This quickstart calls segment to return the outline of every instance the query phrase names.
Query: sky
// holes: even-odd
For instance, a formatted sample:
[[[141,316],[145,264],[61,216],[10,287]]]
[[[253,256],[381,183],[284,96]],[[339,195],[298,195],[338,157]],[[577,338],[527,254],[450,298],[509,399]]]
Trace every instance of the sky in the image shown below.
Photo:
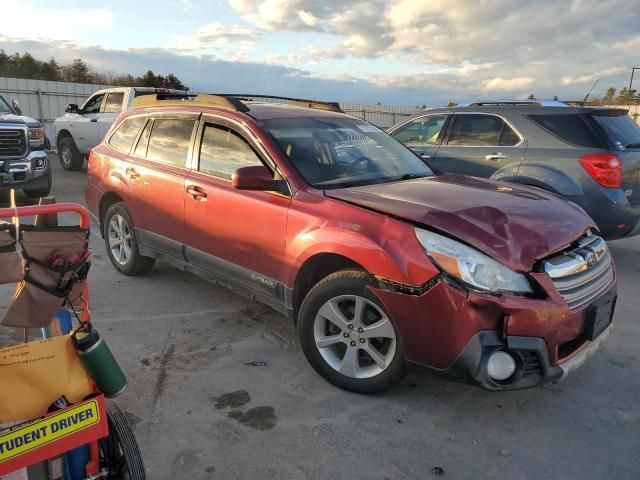
[[[148,0],[99,2],[0,0],[0,47],[9,53],[28,51],[40,60],[54,56],[61,64],[80,57],[97,71],[140,75],[149,69],[161,74],[174,73],[194,91],[269,94],[348,102],[435,106],[478,99],[523,98],[532,93],[541,98],[582,99],[599,78],[594,94],[602,94],[610,86],[628,86],[631,66],[640,66],[640,0],[277,0]]]

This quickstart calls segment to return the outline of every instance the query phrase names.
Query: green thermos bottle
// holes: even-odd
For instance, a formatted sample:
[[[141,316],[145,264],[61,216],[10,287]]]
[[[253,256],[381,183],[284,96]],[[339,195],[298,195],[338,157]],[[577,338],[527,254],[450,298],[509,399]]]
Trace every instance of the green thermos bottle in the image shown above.
[[[108,398],[113,398],[121,394],[126,387],[127,383],[126,377],[105,342],[94,327],[90,323],[73,332],[72,337],[73,343],[88,374],[93,380],[100,391]]]

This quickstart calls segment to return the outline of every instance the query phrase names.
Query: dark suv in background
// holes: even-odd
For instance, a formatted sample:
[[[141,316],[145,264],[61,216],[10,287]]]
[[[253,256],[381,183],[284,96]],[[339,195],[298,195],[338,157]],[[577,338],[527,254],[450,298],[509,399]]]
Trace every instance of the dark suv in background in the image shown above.
[[[640,234],[640,130],[623,109],[594,107],[574,107],[559,101],[517,101],[478,102],[463,106],[425,111],[390,129],[390,134],[426,159],[429,164],[441,172],[463,174],[535,186],[562,196],[581,206],[596,222],[602,235],[609,240]]]

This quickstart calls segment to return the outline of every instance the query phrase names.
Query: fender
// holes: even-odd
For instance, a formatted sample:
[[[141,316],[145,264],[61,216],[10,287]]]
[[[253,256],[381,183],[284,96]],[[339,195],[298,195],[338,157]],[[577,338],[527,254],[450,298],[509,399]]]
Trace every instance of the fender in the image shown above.
[[[423,285],[440,273],[428,258],[417,240],[411,225],[371,211],[366,219],[358,224],[350,224],[346,222],[332,223],[321,225],[312,225],[294,235],[288,243],[287,250],[290,258],[289,267],[285,273],[285,284],[292,288],[295,283],[297,273],[306,261],[316,255],[329,253],[343,256],[360,265],[368,272],[388,280],[414,286]]]

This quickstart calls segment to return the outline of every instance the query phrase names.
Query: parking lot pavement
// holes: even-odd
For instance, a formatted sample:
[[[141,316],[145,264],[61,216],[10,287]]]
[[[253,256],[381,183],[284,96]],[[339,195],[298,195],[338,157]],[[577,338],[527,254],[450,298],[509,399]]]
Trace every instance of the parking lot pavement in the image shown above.
[[[450,479],[579,479],[594,478],[640,479],[640,322],[640,237],[610,243],[618,268],[619,296],[614,329],[604,348],[564,382],[522,392],[494,393],[432,376],[409,375],[398,387],[376,397],[351,394],[332,387],[314,373],[298,347],[295,330],[286,318],[268,308],[160,263],[147,276],[132,278],[120,275],[111,267],[102,241],[95,227],[91,238],[94,262],[90,276],[94,321],[129,376],[129,388],[118,401],[135,426],[150,479],[424,479],[443,474]],[[54,194],[59,201],[81,202],[85,172],[62,172],[55,161]]]

